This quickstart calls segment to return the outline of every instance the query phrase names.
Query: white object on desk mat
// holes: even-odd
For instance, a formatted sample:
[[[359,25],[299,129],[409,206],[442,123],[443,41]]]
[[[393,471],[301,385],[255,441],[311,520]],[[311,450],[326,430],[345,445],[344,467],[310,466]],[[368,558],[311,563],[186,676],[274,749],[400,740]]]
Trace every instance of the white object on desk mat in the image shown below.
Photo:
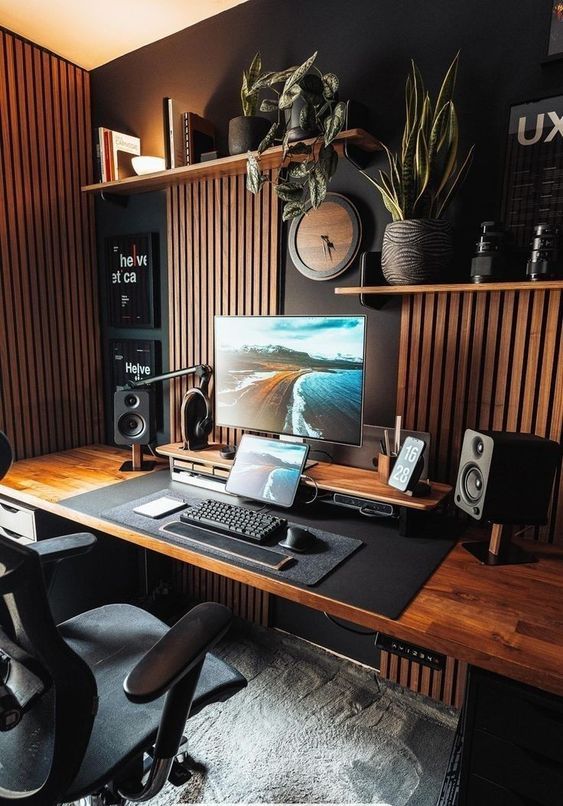
[[[133,511],[138,514],[153,518],[158,518],[178,511],[183,508],[187,508],[187,504],[182,500],[168,496],[163,496],[138,507]]]

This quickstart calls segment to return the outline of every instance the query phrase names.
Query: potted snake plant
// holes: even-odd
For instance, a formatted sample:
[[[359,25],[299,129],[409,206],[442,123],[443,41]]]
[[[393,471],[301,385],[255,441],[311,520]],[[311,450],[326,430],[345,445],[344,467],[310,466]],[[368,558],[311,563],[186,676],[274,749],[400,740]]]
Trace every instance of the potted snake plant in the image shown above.
[[[244,153],[255,150],[266,135],[270,127],[270,120],[257,114],[260,88],[257,83],[262,71],[261,55],[258,51],[254,57],[248,69],[243,71],[241,90],[241,105],[243,114],[230,120],[228,134],[228,140],[229,154],[234,155]]]
[[[379,182],[361,171],[376,187],[393,219],[384,232],[382,252],[382,271],[389,284],[413,284],[435,282],[442,279],[453,257],[453,230],[450,222],[444,219],[445,212],[465,178],[471,164],[474,146],[470,148],[463,160],[458,164],[459,131],[457,116],[453,98],[459,57],[458,53],[447,71],[435,103],[426,90],[419,70],[414,61],[406,82],[406,119],[400,152],[393,153],[385,146],[390,170],[380,172]]]

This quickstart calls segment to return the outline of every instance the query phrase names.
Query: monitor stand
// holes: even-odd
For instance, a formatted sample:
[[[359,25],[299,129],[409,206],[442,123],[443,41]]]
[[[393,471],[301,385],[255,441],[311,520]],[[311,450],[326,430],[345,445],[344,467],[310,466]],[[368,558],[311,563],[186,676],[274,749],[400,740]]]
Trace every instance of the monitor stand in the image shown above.
[[[279,435],[279,440],[281,441],[295,443],[305,443],[305,439],[300,437],[292,436],[283,434],[285,435]],[[304,470],[307,470],[317,465],[318,461],[307,459]]]

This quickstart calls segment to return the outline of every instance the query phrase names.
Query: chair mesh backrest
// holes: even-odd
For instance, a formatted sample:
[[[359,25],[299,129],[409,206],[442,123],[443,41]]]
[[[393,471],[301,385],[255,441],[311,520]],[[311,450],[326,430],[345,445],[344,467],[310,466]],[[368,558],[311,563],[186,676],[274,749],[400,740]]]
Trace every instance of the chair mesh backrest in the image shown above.
[[[51,616],[39,556],[31,549],[0,535],[0,598],[4,606],[0,634],[0,646],[14,653],[13,644],[28,655],[27,662],[31,670],[45,682],[45,691],[31,702],[20,723],[11,730],[0,734],[0,802],[12,800],[26,806],[44,806],[61,800],[78,771],[87,746],[95,714],[96,692],[95,680],[88,666],[62,639]]]

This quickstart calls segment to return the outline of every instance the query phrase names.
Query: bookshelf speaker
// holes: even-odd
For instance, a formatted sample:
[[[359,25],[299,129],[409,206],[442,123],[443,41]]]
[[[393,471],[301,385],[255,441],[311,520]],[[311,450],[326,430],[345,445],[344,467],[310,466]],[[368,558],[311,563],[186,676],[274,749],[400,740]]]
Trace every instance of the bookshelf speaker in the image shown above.
[[[557,442],[530,434],[489,431],[476,431],[467,429],[464,436],[455,490],[455,502],[458,507],[476,520],[484,520],[496,524],[522,524],[529,525],[546,523],[555,475],[560,462],[561,448]]]
[[[155,437],[154,397],[152,388],[139,388],[141,389],[117,390],[114,394],[114,440],[117,445],[146,445],[151,443]]]

